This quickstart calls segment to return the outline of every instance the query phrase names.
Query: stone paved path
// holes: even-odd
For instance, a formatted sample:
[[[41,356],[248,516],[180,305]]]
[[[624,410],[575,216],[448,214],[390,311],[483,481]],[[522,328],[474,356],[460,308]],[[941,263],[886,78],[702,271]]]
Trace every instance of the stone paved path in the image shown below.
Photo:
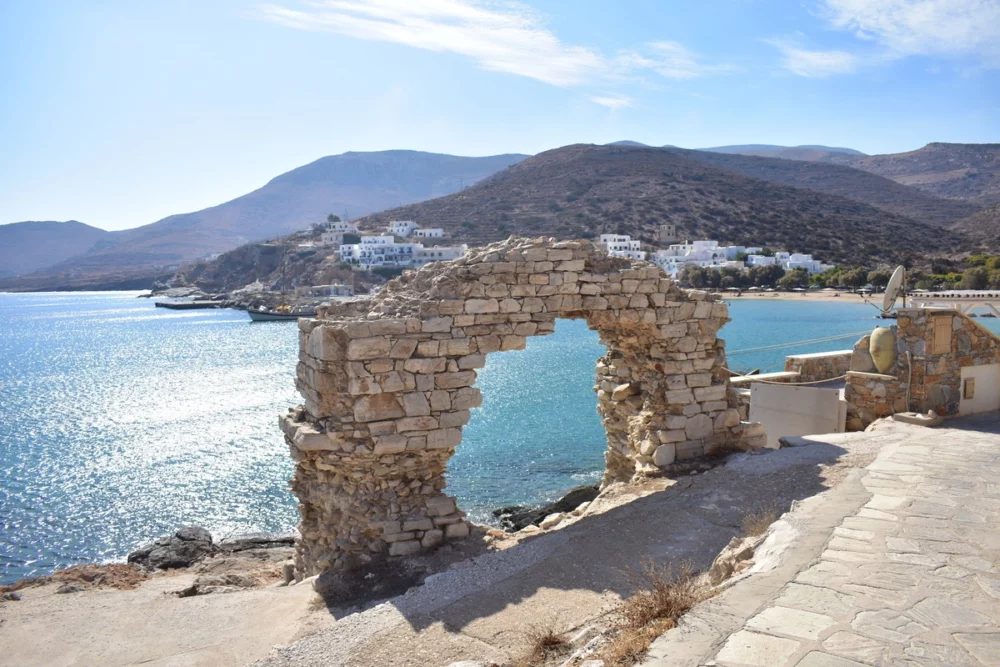
[[[857,665],[1000,665],[1000,416],[995,414],[960,420],[945,430],[910,428],[908,437],[884,449],[860,480],[871,496],[867,503],[841,520],[833,530],[820,555],[730,636],[705,664],[731,667],[748,665],[772,667],[847,667]],[[676,665],[666,655],[652,664]]]

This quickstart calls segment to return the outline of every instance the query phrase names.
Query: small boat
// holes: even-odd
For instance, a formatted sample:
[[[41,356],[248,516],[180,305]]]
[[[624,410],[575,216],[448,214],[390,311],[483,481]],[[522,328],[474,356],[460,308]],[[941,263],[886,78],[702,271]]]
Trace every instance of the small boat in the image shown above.
[[[270,310],[261,308],[257,310],[248,309],[247,312],[251,320],[255,322],[262,321],[295,321],[302,317],[315,317],[316,310],[308,310],[292,311],[291,309],[278,307],[280,308]]]

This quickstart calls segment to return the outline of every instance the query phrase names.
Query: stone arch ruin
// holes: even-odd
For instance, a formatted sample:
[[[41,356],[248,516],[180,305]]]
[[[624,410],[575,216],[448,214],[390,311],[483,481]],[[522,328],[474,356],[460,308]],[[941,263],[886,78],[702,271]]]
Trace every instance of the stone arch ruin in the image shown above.
[[[453,498],[445,495],[445,469],[473,409],[483,401],[475,386],[476,372],[491,352],[524,349],[527,337],[553,333],[556,318],[582,318],[597,331],[608,352],[595,367],[598,410],[607,433],[605,484],[659,471],[676,460],[700,456],[724,447],[757,448],[764,437],[740,420],[736,397],[729,387],[723,343],[716,334],[728,319],[727,306],[704,292],[680,290],[656,265],[610,256],[592,242],[513,238],[474,250],[459,260],[430,264],[391,281],[373,298],[321,308],[316,319],[300,320],[300,355],[296,383],[306,402],[280,419],[296,467],[292,487],[300,502],[301,522],[296,564],[299,577],[346,565],[352,557],[409,555],[467,535],[470,529]]]

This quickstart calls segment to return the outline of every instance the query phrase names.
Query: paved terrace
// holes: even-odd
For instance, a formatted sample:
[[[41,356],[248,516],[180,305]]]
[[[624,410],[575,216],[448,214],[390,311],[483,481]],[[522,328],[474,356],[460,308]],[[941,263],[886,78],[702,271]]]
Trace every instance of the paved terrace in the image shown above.
[[[905,437],[887,442],[871,466],[854,471],[844,483],[821,498],[807,500],[782,522],[789,546],[774,569],[749,576],[691,612],[678,628],[657,639],[646,665],[659,667],[685,665],[796,667],[848,667],[858,665],[1000,665],[1000,433],[1000,413],[949,421],[946,429],[927,429],[893,424],[890,431]],[[795,439],[797,444],[823,442],[840,446],[849,438],[871,437],[875,434],[847,434]]]

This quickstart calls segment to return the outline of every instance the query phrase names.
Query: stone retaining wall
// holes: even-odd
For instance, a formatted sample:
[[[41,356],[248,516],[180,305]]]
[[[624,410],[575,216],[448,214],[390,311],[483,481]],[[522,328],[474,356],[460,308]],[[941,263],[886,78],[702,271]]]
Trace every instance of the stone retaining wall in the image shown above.
[[[724,345],[715,335],[728,318],[727,306],[704,292],[681,290],[654,264],[610,257],[592,242],[511,238],[450,262],[431,264],[389,282],[375,298],[320,309],[316,320],[300,320],[300,357],[296,382],[306,402],[280,420],[296,466],[292,489],[299,499],[301,518],[296,572],[300,577],[380,556],[405,556],[469,534],[469,527],[453,498],[444,494],[446,463],[461,440],[462,428],[484,398],[473,385],[488,353],[524,349],[527,336],[551,334],[556,318],[584,318],[608,350],[596,365],[597,407],[607,433],[605,483],[658,471],[675,460],[699,456],[725,447],[760,448],[767,442],[757,425],[742,423],[726,377]]]
[[[840,350],[840,351],[795,355],[786,357],[785,372],[799,372],[799,377],[795,382],[813,382],[831,379],[845,375],[850,369],[853,350]]]
[[[914,410],[926,413],[933,409],[939,416],[953,416],[958,414],[961,395],[961,369],[965,367],[1000,363],[1000,339],[968,317],[954,310],[909,308],[898,310],[897,324],[889,327],[895,338],[895,355],[891,365],[884,373],[878,373],[869,351],[870,336],[863,337],[854,347],[845,393],[848,409],[848,430],[862,430],[876,419],[900,412]],[[905,398],[909,388],[909,405]]]

